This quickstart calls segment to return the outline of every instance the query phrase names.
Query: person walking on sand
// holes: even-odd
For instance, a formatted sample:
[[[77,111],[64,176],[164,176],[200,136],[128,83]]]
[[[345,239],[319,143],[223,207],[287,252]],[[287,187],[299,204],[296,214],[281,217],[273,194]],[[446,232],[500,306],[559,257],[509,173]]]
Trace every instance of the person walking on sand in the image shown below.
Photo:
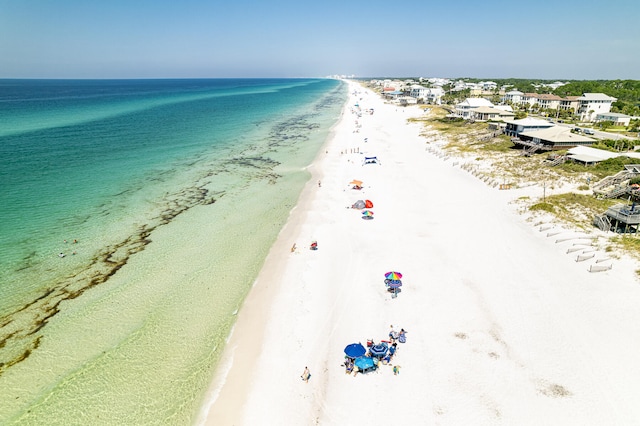
[[[305,366],[305,368],[301,376],[302,380],[308,383],[310,376],[311,376],[308,367]]]
[[[398,365],[394,365],[393,367],[393,371],[394,375],[398,375],[400,372],[400,366]]]

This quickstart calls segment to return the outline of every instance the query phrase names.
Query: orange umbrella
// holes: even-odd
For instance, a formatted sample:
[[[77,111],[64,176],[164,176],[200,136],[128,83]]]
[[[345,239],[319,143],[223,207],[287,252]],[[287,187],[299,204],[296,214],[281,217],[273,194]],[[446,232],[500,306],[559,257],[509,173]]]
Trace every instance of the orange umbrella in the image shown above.
[[[351,181],[350,184],[356,185],[358,186],[362,186],[363,182],[359,180],[355,180],[355,179]]]

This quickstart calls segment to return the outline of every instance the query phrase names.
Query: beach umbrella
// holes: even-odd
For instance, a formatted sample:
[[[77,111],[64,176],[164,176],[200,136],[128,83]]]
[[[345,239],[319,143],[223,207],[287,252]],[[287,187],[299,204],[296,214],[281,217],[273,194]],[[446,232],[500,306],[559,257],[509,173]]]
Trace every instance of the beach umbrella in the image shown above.
[[[402,274],[399,272],[391,271],[393,272],[389,272],[385,273],[385,278],[392,281],[397,281],[401,279],[402,278]]]
[[[388,347],[387,343],[383,342],[379,343],[380,344],[375,345],[370,348],[371,355],[375,357],[384,357],[388,351]]]
[[[359,180],[354,180],[356,179],[352,180],[349,184],[355,185],[358,186],[362,186],[363,182]]]
[[[358,343],[354,343],[347,345],[344,350],[345,354],[349,357],[351,358],[355,358],[363,356],[366,352],[366,350],[362,344]]]
[[[375,365],[373,359],[369,357],[362,356],[357,358],[356,357],[354,364],[357,366],[359,370],[363,371],[374,367]]]
[[[366,210],[362,212],[362,215],[365,216],[370,217],[368,216],[373,216],[374,213],[373,212],[369,210]]]

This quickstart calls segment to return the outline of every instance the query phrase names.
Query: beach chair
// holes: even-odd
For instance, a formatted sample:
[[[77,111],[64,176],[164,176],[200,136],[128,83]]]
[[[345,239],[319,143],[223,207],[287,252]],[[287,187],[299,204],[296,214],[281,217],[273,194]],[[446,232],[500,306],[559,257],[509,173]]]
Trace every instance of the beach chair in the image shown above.
[[[347,374],[351,374],[354,370],[354,368],[356,368],[353,363],[350,362],[345,364],[345,373]]]

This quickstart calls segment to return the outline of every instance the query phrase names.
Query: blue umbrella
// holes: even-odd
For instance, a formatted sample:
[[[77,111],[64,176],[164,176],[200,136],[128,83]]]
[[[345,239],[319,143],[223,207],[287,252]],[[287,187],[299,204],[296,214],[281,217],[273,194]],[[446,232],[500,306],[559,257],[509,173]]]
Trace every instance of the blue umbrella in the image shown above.
[[[384,342],[380,342],[382,343],[375,345],[370,348],[371,355],[376,357],[380,357],[380,358],[385,356],[388,350],[388,344]]]
[[[366,353],[366,350],[362,344],[358,343],[354,343],[347,345],[344,350],[345,354],[349,357],[351,358],[355,358],[360,357]]]
[[[368,369],[372,368],[375,366],[374,361],[372,358],[368,357],[361,356],[361,357],[356,358],[355,363],[359,370],[364,371]]]

